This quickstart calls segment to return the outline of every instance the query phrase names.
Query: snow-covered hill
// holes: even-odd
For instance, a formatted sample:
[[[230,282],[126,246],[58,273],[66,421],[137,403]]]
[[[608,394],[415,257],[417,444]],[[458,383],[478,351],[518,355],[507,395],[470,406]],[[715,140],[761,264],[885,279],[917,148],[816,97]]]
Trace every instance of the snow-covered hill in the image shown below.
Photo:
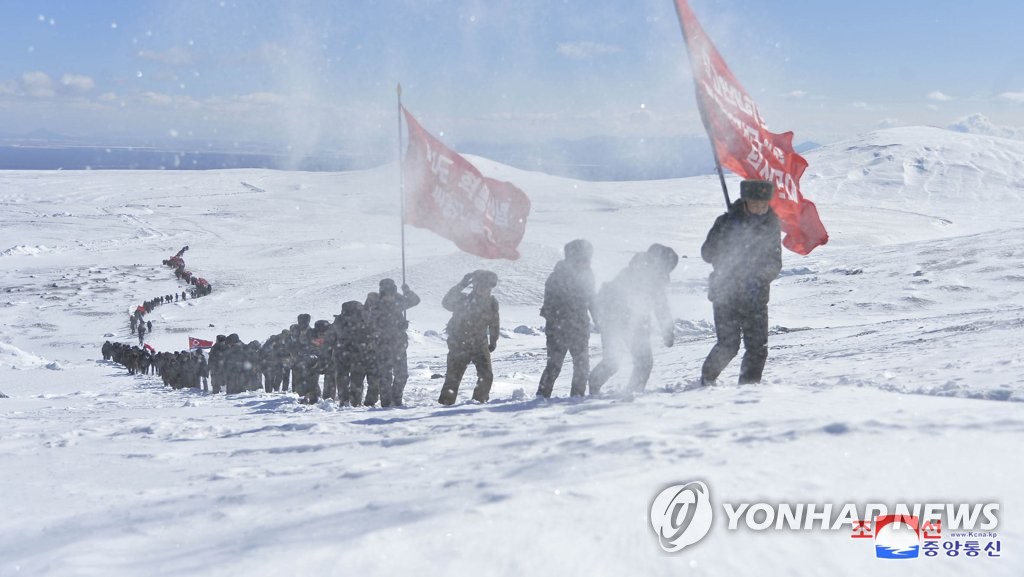
[[[287,326],[303,311],[329,320],[345,300],[363,298],[382,277],[402,274],[396,167],[337,174],[240,170],[197,172],[0,172],[0,390],[10,398],[0,398],[0,575],[186,575],[525,574],[854,575],[1020,575],[1020,463],[1002,451],[1024,439],[1024,356],[1017,345],[1024,319],[1024,144],[927,128],[885,130],[811,152],[802,189],[816,203],[833,240],[807,257],[788,254],[772,292],[770,354],[763,386],[737,388],[735,360],[716,389],[686,392],[713,340],[710,305],[704,297],[709,267],[699,259],[700,243],[723,205],[717,177],[645,182],[593,183],[548,176],[471,158],[486,175],[513,182],[529,194],[534,207],[518,261],[480,261],[427,231],[406,228],[407,281],[424,299],[411,312],[409,407],[392,410],[300,405],[294,396],[257,393],[218,397],[166,389],[153,377],[131,376],[98,356],[105,337],[130,342],[127,313],[143,300],[182,289],[161,261],[188,243],[187,264],[214,284],[213,295],[157,307],[150,343],[160,350],[183,350],[187,337],[237,332],[243,340],[263,339]],[[521,324],[538,330],[543,281],[568,241],[581,236],[594,242],[596,277],[606,281],[652,241],[671,245],[683,256],[670,288],[678,345],[656,348],[655,370],[647,393],[568,402],[568,365],[549,404],[532,400],[544,359],[544,336],[514,332]],[[707,482],[715,500],[734,502],[855,503],[1000,502],[1002,557],[876,561],[872,547],[842,531],[727,531],[722,515],[705,541],[676,555],[663,555],[647,520],[649,503],[663,487],[695,478]],[[467,271],[483,267],[498,271],[504,337],[494,358],[496,381],[491,404],[467,403],[468,388],[453,409],[436,405],[445,352],[441,296]]]
[[[876,244],[881,241],[915,240],[923,237],[938,238],[1021,225],[1024,217],[1016,213],[1024,183],[1024,142],[997,137],[959,133],[932,127],[914,127],[882,130],[817,149],[807,155],[810,165],[801,182],[805,194],[827,208],[837,207],[829,222],[840,231],[831,238],[837,243]]]

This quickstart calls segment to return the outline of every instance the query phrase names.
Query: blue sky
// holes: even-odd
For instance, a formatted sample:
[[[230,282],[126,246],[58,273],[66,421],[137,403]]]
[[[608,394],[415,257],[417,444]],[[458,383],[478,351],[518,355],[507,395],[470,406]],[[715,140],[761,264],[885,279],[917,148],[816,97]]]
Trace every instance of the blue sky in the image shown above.
[[[448,141],[516,142],[609,135],[639,138],[701,133],[685,51],[672,0],[485,0],[299,1],[4,1],[0,34],[0,133],[11,134],[43,129],[97,140],[132,139],[270,143],[302,153],[326,148],[351,150],[388,146],[396,133],[395,84],[403,83],[403,103],[433,132]],[[1024,17],[1024,3],[989,0],[815,1],[691,0],[692,8],[774,131],[794,130],[797,141],[829,142],[882,127],[921,124],[948,126],[976,113],[974,128],[1020,135],[1024,122],[1024,51],[1019,30]]]

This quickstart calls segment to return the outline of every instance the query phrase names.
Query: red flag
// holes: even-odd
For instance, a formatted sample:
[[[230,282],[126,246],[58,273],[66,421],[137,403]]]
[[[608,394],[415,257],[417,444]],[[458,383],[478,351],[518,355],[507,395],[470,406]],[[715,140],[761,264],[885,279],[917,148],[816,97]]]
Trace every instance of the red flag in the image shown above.
[[[151,352],[155,353],[156,351],[152,346],[147,343],[144,343],[143,348],[148,350]]]
[[[211,341],[196,338],[189,336],[188,339],[188,347],[190,351],[194,351],[200,349],[206,349],[210,348],[215,344]]]
[[[778,192],[770,204],[780,219],[785,236],[783,243],[789,250],[805,255],[817,246],[827,243],[828,235],[818,216],[815,205],[800,194],[799,180],[807,165],[806,160],[794,151],[792,144],[793,132],[777,134],[769,131],[754,102],[733,75],[699,23],[685,0],[676,0],[676,6],[687,45],[695,80],[698,102],[703,122],[722,165],[744,178],[773,181]]]
[[[502,258],[514,260],[520,258],[517,248],[524,234],[531,203],[526,194],[510,183],[499,181],[483,176],[472,164],[425,131],[410,113],[402,107],[409,131],[409,142],[403,166],[403,171],[407,193],[404,218],[405,223],[430,230],[452,241],[463,251],[485,258]]]

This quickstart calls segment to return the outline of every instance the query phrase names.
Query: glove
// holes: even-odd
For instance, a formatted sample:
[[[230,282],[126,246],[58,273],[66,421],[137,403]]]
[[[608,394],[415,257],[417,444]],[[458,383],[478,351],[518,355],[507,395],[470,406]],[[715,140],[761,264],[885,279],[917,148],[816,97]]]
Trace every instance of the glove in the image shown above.
[[[497,342],[493,342],[489,344],[488,348],[489,352],[494,352],[496,348]]]
[[[472,282],[473,278],[473,273],[467,273],[463,278],[461,282],[462,286],[464,287],[468,286],[473,283]]]
[[[407,284],[403,283],[402,288],[402,292],[405,293],[409,292],[409,287]]]

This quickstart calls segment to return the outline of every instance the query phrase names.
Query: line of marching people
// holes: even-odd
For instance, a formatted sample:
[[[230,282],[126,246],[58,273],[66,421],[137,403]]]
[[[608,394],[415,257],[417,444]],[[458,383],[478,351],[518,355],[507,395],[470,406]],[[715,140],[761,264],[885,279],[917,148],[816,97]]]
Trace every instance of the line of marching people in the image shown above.
[[[155,352],[150,348],[131,345],[124,343],[105,341],[100,350],[104,360],[115,362],[125,367],[129,374],[156,375],[160,376],[164,384],[174,389],[202,387],[207,390],[209,373],[207,360],[202,351]]]
[[[295,324],[262,342],[243,343],[236,334],[218,336],[210,351],[208,364],[194,372],[206,360],[189,353],[173,353],[164,364],[156,363],[162,377],[170,366],[171,376],[164,381],[198,387],[208,367],[211,391],[232,394],[248,390],[293,391],[309,404],[326,397],[349,406],[401,406],[407,378],[407,311],[422,300],[404,283],[400,292],[394,280],[386,277],[364,301],[346,301],[332,323],[323,319],[311,324],[310,314],[299,314]],[[547,278],[541,315],[545,320],[547,363],[540,378],[537,397],[549,398],[568,353],[574,364],[569,396],[596,395],[628,357],[632,363],[628,390],[643,391],[653,370],[652,333],[659,334],[665,347],[673,346],[676,332],[666,293],[670,275],[680,260],[673,248],[657,243],[634,255],[624,270],[596,290],[591,264],[593,246],[579,238],[565,245],[565,257]],[[699,384],[710,387],[737,353],[742,339],[745,350],[738,383],[760,383],[767,354],[769,288],[781,269],[780,226],[769,204],[776,190],[770,181],[745,180],[741,184],[741,198],[716,220],[700,250],[703,259],[713,266],[707,294],[713,305],[717,341],[701,367]],[[448,350],[446,375],[438,401],[445,406],[455,404],[460,384],[469,363],[476,367],[477,382],[471,397],[478,402],[488,402],[493,376],[490,360],[499,340],[499,304],[492,292],[499,280],[492,271],[478,270],[467,274],[446,292],[441,305],[453,314],[446,326]],[[592,326],[602,335],[602,361],[590,370],[589,343]],[[115,345],[116,359],[144,355],[122,345]],[[129,373],[142,368],[130,365]]]
[[[212,285],[205,278],[199,277],[185,268],[185,263],[182,255],[190,248],[186,244],[173,256],[162,261],[163,265],[173,268],[177,278],[192,286],[189,290],[193,298],[207,295],[212,292]],[[184,300],[184,292],[182,297]]]
[[[145,315],[161,304],[187,300],[189,294],[193,299],[212,293],[212,285],[204,279],[198,278],[185,270],[182,255],[190,248],[186,245],[173,256],[162,261],[164,265],[174,268],[176,277],[193,286],[189,290],[160,296],[145,301],[129,315],[130,333],[138,335],[138,346],[117,342],[105,341],[100,349],[104,360],[118,363],[125,367],[129,374],[155,374],[161,377],[165,385],[175,388],[207,387],[209,378],[208,362],[201,350],[169,352],[157,352],[144,341],[146,334],[153,332],[152,322],[145,319]]]
[[[364,302],[354,300],[343,303],[341,313],[334,316],[333,322],[318,320],[311,324],[310,314],[299,314],[296,323],[263,341],[243,343],[237,334],[218,335],[209,355],[210,375],[212,392],[233,394],[247,390],[282,391],[293,390],[305,403],[316,403],[322,398],[334,399],[340,404],[354,406],[401,406],[408,376],[407,361],[408,338],[405,311],[419,304],[421,299],[405,284],[400,293],[394,279],[387,278],[379,281],[379,291],[369,293]]]
[[[237,333],[217,335],[206,359],[201,352],[156,353],[115,343],[113,359],[128,367],[129,373],[145,372],[148,365],[172,388],[192,387],[232,394],[256,390],[296,393],[306,404],[329,398],[348,406],[401,406],[408,376],[406,311],[420,304],[421,298],[404,283],[400,292],[394,280],[386,277],[363,301],[346,301],[332,321],[311,319],[310,314],[299,314],[296,323],[263,341],[243,342]],[[593,249],[589,242],[580,238],[565,245],[565,256],[547,279],[541,315],[546,321],[548,359],[536,395],[549,398],[567,353],[574,363],[570,395],[597,394],[627,354],[632,357],[631,390],[643,390],[653,365],[650,337],[653,318],[666,346],[674,344],[674,324],[665,292],[679,257],[672,248],[657,244],[634,256],[627,268],[597,291],[590,265]],[[488,402],[493,379],[491,358],[500,338],[499,304],[492,292],[499,282],[495,272],[479,270],[468,273],[447,291],[441,303],[452,315],[446,327],[448,349],[446,374],[438,401],[445,406],[454,404],[467,367],[474,364],[477,380],[471,397],[478,402]],[[593,326],[602,334],[603,359],[591,372],[589,362],[589,340]],[[104,344],[104,359],[107,355],[109,342]]]
[[[162,261],[164,265],[174,268],[176,277],[192,287],[180,293],[176,292],[170,294],[158,296],[145,301],[129,314],[129,326],[131,334],[137,334],[140,348],[144,346],[145,335],[153,331],[152,322],[145,319],[144,315],[149,314],[157,305],[187,300],[190,295],[193,299],[210,294],[213,286],[205,279],[197,277],[185,269],[185,263],[181,255],[190,248],[186,245],[173,256]]]
[[[348,406],[401,406],[408,376],[407,353],[408,341],[405,311],[419,304],[421,299],[405,284],[400,292],[394,280],[387,277],[379,282],[379,290],[368,294],[364,302],[350,301],[343,303],[341,313],[334,316],[334,321],[319,320],[312,324],[310,314],[299,314],[296,323],[263,341],[253,340],[245,344],[236,333],[217,336],[206,358],[201,350],[156,353],[148,348],[107,341],[102,346],[103,358],[124,365],[130,374],[157,374],[172,388],[201,387],[214,393],[234,394],[261,389],[266,392],[293,391],[306,403],[315,403],[326,397]]]

